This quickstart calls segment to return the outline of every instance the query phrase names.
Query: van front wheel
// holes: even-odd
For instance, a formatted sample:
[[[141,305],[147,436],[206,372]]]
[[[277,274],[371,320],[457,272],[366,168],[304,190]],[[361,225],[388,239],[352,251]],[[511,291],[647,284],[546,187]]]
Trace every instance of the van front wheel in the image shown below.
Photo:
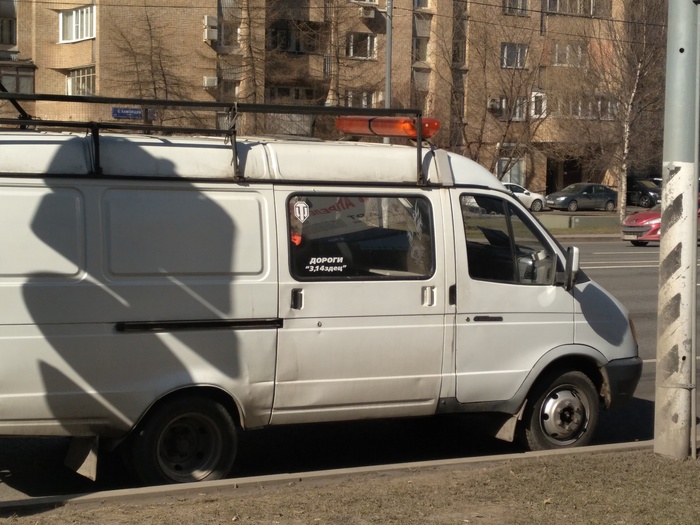
[[[142,482],[149,485],[189,482],[220,479],[226,476],[232,468],[237,448],[236,430],[231,416],[224,406],[217,402],[203,397],[184,398],[182,397],[157,407],[137,429],[130,445],[131,458],[134,470]]]
[[[599,420],[600,404],[598,393],[592,381],[583,372],[572,371],[548,376],[535,386],[532,393],[533,403],[529,403],[524,415],[523,441],[530,450],[543,450],[588,445],[592,439]]]

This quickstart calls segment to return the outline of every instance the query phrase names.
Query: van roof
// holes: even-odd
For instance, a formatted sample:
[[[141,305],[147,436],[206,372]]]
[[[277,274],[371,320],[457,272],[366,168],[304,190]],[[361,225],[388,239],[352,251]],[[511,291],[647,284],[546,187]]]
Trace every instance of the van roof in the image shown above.
[[[238,137],[235,146],[241,177],[250,180],[370,183],[395,184],[417,184],[417,148],[403,145],[339,141],[297,140],[252,137]],[[220,137],[182,137],[124,134],[99,134],[99,164],[102,177],[177,178],[212,180],[234,179],[234,145]],[[49,176],[95,176],[94,136],[68,132],[8,131],[0,132],[0,169],[8,175]],[[449,152],[422,148],[423,168],[428,183],[442,185],[474,185],[503,189],[502,184],[487,170],[471,160]]]

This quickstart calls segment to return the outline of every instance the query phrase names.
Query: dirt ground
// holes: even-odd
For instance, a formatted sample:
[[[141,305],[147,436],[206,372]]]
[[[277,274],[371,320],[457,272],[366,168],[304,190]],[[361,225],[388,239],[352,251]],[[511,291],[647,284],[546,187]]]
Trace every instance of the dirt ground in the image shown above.
[[[544,524],[548,523],[626,525],[692,524],[700,522],[700,460],[675,461],[656,455],[650,450],[624,452],[605,452],[513,460],[485,465],[471,465],[344,476],[279,485],[248,486],[214,494],[197,494],[186,498],[172,497],[128,503],[72,504],[23,515],[0,516],[0,524],[45,525],[63,524],[84,525],[233,523],[250,524],[343,524],[354,525],[377,524],[425,525],[440,524]]]

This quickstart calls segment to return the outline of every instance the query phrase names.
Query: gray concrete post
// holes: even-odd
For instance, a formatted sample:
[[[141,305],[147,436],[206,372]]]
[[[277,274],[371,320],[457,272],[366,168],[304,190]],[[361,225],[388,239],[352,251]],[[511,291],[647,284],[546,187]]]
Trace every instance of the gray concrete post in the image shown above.
[[[690,0],[670,0],[669,5],[667,50],[663,166],[663,183],[658,312],[654,452],[677,459],[687,458],[691,451],[691,429],[694,425],[695,369],[695,335],[698,184],[697,180],[698,112],[697,102],[698,82],[698,6]]]

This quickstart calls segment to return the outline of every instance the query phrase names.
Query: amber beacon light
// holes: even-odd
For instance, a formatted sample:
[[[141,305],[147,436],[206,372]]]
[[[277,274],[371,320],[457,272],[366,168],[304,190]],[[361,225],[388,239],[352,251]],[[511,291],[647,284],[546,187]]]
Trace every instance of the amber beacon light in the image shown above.
[[[371,135],[385,137],[399,137],[417,139],[416,121],[419,119],[404,117],[373,117],[351,116],[344,116],[336,118],[336,128],[340,131],[348,135]],[[439,121],[433,118],[421,118],[421,138],[430,138],[439,130],[440,126]]]

